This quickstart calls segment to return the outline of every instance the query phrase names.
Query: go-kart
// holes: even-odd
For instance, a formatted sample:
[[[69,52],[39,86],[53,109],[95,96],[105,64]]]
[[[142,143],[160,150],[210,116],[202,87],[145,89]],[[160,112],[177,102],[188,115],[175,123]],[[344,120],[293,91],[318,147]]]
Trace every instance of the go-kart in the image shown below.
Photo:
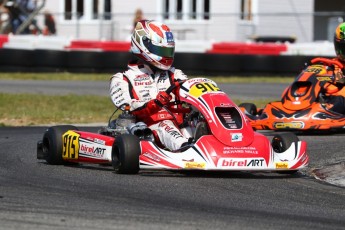
[[[264,108],[258,108],[254,103],[241,103],[239,106],[250,121],[251,126],[256,130],[285,130],[306,132],[309,131],[317,131],[321,132],[338,131],[345,128],[345,115],[336,112],[329,109],[327,105],[327,93],[335,93],[339,95],[343,94],[345,90],[342,85],[338,85],[335,81],[334,68],[335,65],[342,69],[343,65],[339,61],[322,58],[315,58],[311,61],[311,65],[307,66],[296,78],[293,83],[286,88],[282,94],[280,101],[274,101],[266,104]],[[324,92],[324,86],[333,85],[331,91]]]
[[[283,173],[293,173],[306,167],[309,161],[306,142],[302,141],[294,134],[289,132],[277,134],[271,140],[266,136],[254,131],[243,113],[226,94],[219,89],[214,81],[204,78],[194,78],[168,88],[166,93],[176,92],[179,96],[179,101],[175,103],[175,110],[186,112],[183,124],[188,125],[193,132],[194,140],[188,145],[176,151],[171,151],[158,144],[151,130],[143,125],[138,125],[129,112],[125,110],[116,120],[109,119],[109,125],[101,129],[96,133],[80,131],[75,126],[57,126],[49,127],[44,134],[43,139],[37,142],[37,159],[43,159],[49,164],[90,163],[101,164],[111,164],[117,173],[134,174],[143,169],[186,170],[265,171],[277,171]],[[171,115],[180,111],[172,111]],[[165,105],[163,109],[170,110]],[[176,104],[183,105],[176,108]]]

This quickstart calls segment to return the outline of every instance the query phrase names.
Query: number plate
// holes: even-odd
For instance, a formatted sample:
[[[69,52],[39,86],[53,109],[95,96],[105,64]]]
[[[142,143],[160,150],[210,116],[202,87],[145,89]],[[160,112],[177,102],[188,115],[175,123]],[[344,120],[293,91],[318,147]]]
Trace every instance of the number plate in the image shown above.
[[[63,144],[63,148],[62,155],[63,159],[78,159],[79,151],[79,139],[80,135],[79,134],[72,131],[68,131],[62,136]]]
[[[213,92],[220,91],[220,89],[212,83],[207,82],[205,83],[198,83],[191,87],[190,92],[190,94],[196,98],[197,98],[204,94],[209,92]]]

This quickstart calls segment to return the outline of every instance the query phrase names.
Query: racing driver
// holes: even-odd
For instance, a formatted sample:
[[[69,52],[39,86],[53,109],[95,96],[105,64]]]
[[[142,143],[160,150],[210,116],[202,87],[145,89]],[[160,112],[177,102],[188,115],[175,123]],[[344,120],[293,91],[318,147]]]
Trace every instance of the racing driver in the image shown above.
[[[163,106],[171,106],[172,102],[177,101],[179,96],[167,94],[165,91],[172,85],[178,82],[187,80],[187,76],[180,70],[173,67],[175,43],[173,34],[168,26],[159,22],[150,20],[140,20],[136,25],[131,36],[131,52],[138,58],[129,62],[127,71],[117,73],[111,77],[110,84],[110,96],[115,106],[123,110],[125,105],[129,105],[131,113],[136,116],[136,120],[144,122],[153,131],[154,135],[161,143],[165,147],[173,151],[177,150],[186,145],[191,141],[191,136],[187,130],[178,126],[182,123],[183,113],[174,113],[175,116],[163,109]]]
[[[334,68],[335,77],[334,82],[330,82],[324,86],[326,107],[331,110],[338,113],[345,114],[345,87],[344,69],[342,69],[338,66],[334,64]],[[333,60],[337,61],[345,66],[345,23],[340,23],[337,27],[335,31],[334,38],[334,48],[337,56]]]

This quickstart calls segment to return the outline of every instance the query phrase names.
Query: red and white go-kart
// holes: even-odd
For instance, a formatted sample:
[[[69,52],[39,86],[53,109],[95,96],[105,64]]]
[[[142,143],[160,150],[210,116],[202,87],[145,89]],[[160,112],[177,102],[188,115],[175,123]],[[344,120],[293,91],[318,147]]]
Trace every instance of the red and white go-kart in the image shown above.
[[[174,92],[179,94],[180,101],[183,111],[191,111],[185,115],[185,122],[194,133],[194,139],[192,143],[177,151],[170,151],[158,144],[148,128],[138,132],[131,133],[129,129],[118,125],[128,114],[123,114],[97,133],[79,131],[76,127],[68,125],[50,127],[44,132],[43,139],[37,142],[37,158],[46,160],[48,164],[88,163],[103,164],[112,164],[116,173],[133,174],[145,169],[168,170],[252,171],[275,171],[285,173],[294,173],[308,165],[309,159],[307,152],[307,145],[305,141],[301,141],[294,133],[276,133],[271,140],[266,136],[253,130],[247,118],[235,103],[231,100],[227,94],[220,90],[214,81],[204,78],[194,78],[175,86]],[[169,88],[166,92],[171,93],[173,88]]]

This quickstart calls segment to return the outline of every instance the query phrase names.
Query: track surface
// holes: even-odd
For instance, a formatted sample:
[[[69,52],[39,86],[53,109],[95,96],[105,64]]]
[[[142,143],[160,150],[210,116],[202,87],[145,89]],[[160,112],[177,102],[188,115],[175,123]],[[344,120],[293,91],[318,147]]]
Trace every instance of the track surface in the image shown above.
[[[0,229],[223,229],[345,229],[345,189],[320,182],[310,176],[313,169],[332,163],[345,160],[344,151],[344,135],[304,135],[298,137],[308,142],[310,158],[310,168],[294,176],[289,176],[272,173],[249,173],[243,172],[225,173],[203,172],[186,174],[167,171],[142,171],[137,175],[118,175],[113,172],[111,167],[105,167],[89,165],[71,166],[52,166],[36,159],[36,143],[41,137],[46,127],[16,127],[8,128],[2,127],[0,133]],[[96,131],[98,127],[81,127],[81,130]],[[261,92],[258,86],[256,93]],[[266,132],[270,137],[273,133]]]

